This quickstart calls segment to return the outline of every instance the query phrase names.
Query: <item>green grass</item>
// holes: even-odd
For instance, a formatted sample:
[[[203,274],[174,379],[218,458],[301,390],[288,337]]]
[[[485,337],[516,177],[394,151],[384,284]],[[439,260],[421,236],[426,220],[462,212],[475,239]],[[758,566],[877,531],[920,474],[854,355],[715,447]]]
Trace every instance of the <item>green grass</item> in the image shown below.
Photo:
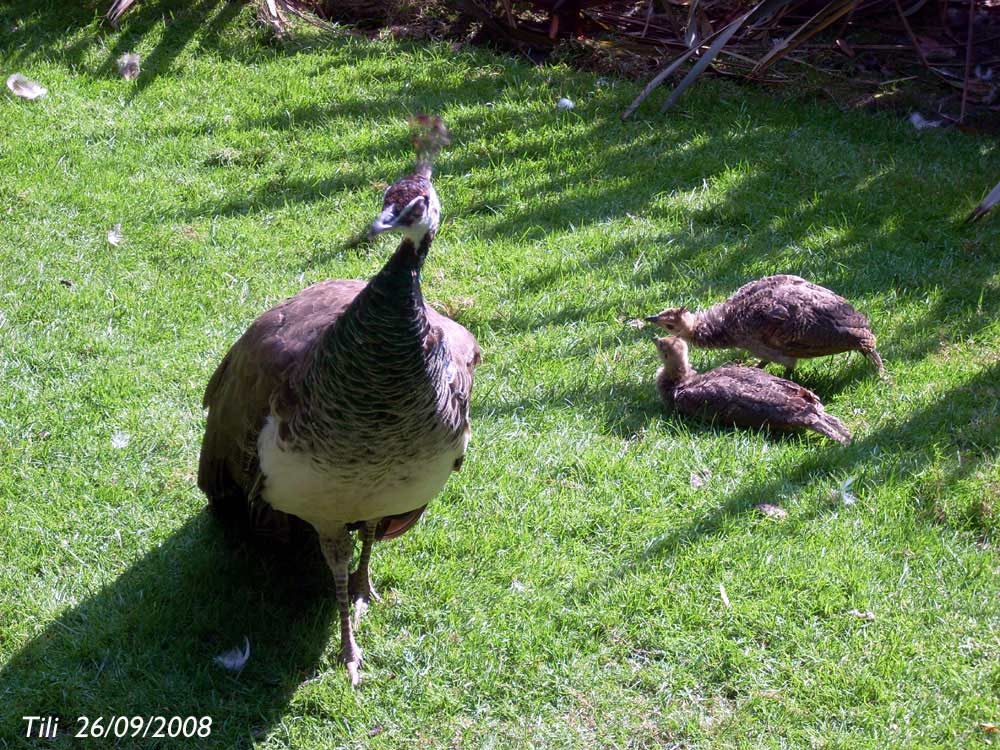
[[[111,747],[108,740],[25,741],[23,714],[55,715],[70,733],[79,715],[211,715],[212,737],[197,747],[326,748],[976,748],[997,743],[978,723],[1000,721],[1000,587],[997,555],[1000,413],[1000,222],[958,223],[998,176],[997,145],[951,132],[917,132],[905,121],[844,113],[807,97],[770,98],[723,82],[703,81],[665,118],[646,108],[625,125],[616,116],[636,93],[635,85],[471,50],[303,35],[287,48],[269,46],[247,9],[220,1],[140,4],[115,33],[98,26],[91,10],[17,0],[0,8],[2,77],[18,70],[50,88],[43,101],[0,100],[0,748]],[[340,666],[332,580],[311,546],[291,560],[228,539],[207,514],[193,479],[203,422],[201,391],[224,351],[258,313],[316,279],[373,275],[392,248],[347,249],[343,243],[379,209],[379,187],[410,165],[405,118],[420,109],[441,113],[455,134],[435,179],[446,217],[425,270],[425,293],[475,332],[485,352],[473,398],[474,439],[467,461],[413,532],[377,548],[372,571],[384,598],[359,629],[366,681],[353,693]],[[838,290],[869,315],[895,383],[886,387],[857,355],[807,361],[797,375],[855,432],[846,450],[812,436],[782,439],[705,427],[662,412],[651,383],[657,359],[648,333],[622,323],[670,304],[709,305],[753,277],[793,272]],[[224,673],[211,660],[248,636],[254,653],[240,676]],[[118,79],[112,61],[132,48],[144,55],[137,85]],[[752,509],[760,501],[784,506],[789,518],[775,522]],[[189,747],[179,740],[125,740],[115,747]],[[724,362],[731,353],[696,351],[697,368]],[[844,504],[837,488],[852,477],[856,504]],[[105,235],[118,222],[126,241],[112,248]],[[560,95],[577,102],[573,111],[556,111]]]

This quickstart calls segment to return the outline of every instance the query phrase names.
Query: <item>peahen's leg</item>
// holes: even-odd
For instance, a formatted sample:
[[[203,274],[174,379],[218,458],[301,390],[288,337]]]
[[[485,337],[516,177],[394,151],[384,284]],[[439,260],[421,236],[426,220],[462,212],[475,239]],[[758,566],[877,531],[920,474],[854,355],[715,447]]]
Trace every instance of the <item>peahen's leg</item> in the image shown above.
[[[379,521],[368,521],[361,530],[362,546],[357,568],[350,576],[348,589],[355,606],[354,627],[356,627],[367,610],[370,600],[381,601],[379,596],[371,583],[369,568],[369,563]]]
[[[347,668],[352,686],[356,687],[360,681],[360,667],[362,659],[361,651],[355,642],[350,614],[349,579],[349,566],[353,551],[353,542],[347,527],[343,525],[338,531],[320,536],[321,549],[334,577],[336,595],[339,611],[341,634],[341,658]]]

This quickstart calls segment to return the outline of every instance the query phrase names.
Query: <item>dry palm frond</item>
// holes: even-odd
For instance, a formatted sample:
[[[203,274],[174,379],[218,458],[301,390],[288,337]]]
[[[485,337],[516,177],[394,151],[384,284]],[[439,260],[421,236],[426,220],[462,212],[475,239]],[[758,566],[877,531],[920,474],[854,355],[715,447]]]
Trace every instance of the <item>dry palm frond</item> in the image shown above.
[[[675,71],[688,59],[700,51],[705,42],[712,38],[712,43],[702,52],[699,59],[670,95],[660,111],[668,109],[679,97],[705,70],[713,62],[727,42],[742,28],[753,20],[772,15],[793,0],[763,0],[741,15],[720,30],[701,41],[689,31],[688,38],[695,39],[694,43],[654,78],[626,110],[622,113],[622,119],[626,119],[659,84]]]
[[[986,215],[996,204],[1000,203],[1000,183],[998,183],[975,209],[965,219],[966,223],[977,221]]]
[[[138,0],[115,0],[107,12],[106,17],[113,28],[117,26],[119,20]]]
[[[991,107],[1000,97],[1000,75],[993,75],[1000,62],[995,43],[1000,36],[1000,0],[696,0],[422,0],[255,0],[259,18],[283,37],[293,17],[333,33],[356,33],[326,19],[339,19],[364,26],[389,26],[402,34],[432,18],[446,19],[447,33],[472,34],[522,50],[535,59],[561,46],[583,62],[634,74],[662,66],[637,100],[621,115],[626,119],[651,92],[676,73],[686,72],[663,106],[668,109],[704,72],[748,78],[760,83],[789,81],[790,73],[774,66],[784,61],[842,81],[880,87],[917,78],[931,78],[953,95],[954,113],[941,113],[946,119],[962,124],[972,108]],[[139,0],[109,0],[108,20],[114,25]]]

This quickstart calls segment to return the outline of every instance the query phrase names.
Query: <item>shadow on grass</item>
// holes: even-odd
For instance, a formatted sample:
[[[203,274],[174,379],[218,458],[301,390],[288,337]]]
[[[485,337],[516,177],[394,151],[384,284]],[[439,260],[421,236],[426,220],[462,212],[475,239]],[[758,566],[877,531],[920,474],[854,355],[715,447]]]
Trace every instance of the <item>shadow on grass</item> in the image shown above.
[[[314,544],[303,545],[302,551],[280,558],[228,541],[206,512],[192,519],[100,591],[65,611],[10,659],[0,672],[0,700],[5,718],[0,730],[0,748],[77,747],[80,743],[98,747],[251,747],[283,714],[294,691],[315,673],[335,628],[336,605],[328,572]],[[124,738],[120,740],[75,739],[79,716],[208,716],[212,718],[211,737],[202,740]],[[24,740],[26,726],[21,716],[59,716],[60,736],[55,741]],[[243,643],[245,636],[251,642],[251,657],[241,674],[229,673],[213,663],[213,657]]]
[[[520,73],[483,82],[475,74],[457,84],[447,78],[388,76],[364,96],[278,108],[263,101],[259,111],[235,116],[232,128],[263,143],[281,143],[301,130],[350,128],[358,119],[400,122],[419,109],[446,110],[456,143],[440,160],[441,185],[460,178],[471,194],[463,203],[445,203],[451,219],[472,219],[483,234],[507,237],[537,235],[541,239],[630,216],[654,215],[666,209],[662,197],[692,196],[683,231],[575,252],[576,267],[599,276],[636,260],[636,248],[656,255],[652,274],[645,265],[633,275],[638,300],[655,308],[691,301],[647,296],[647,289],[682,276],[695,281],[697,291],[731,291],[766,270],[801,274],[852,299],[885,295],[887,283],[909,300],[931,299],[924,314],[881,338],[891,360],[916,361],[934,350],[941,338],[936,329],[947,320],[951,337],[972,337],[1000,315],[1000,293],[979,293],[994,279],[998,259],[991,249],[996,228],[950,226],[967,208],[968,196],[901,171],[901,165],[886,161],[881,140],[869,150],[859,119],[830,113],[829,127],[842,147],[843,171],[831,181],[829,165],[816,162],[814,113],[807,107],[760,106],[750,126],[732,124],[746,117],[746,108],[720,108],[704,118],[619,122],[614,111],[568,115],[577,126],[552,140],[553,112],[498,106],[486,117],[480,107],[485,98],[522,100],[519,78],[546,75],[511,61]],[[191,44],[243,63],[303,51],[292,45],[231,44],[222,33],[238,19],[239,4],[213,0],[190,3],[165,1],[139,3],[122,20],[122,29],[92,74],[114,76],[114,59],[135,46],[164,18],[163,30],[145,59],[135,95],[170,70],[179,54]],[[371,171],[381,156],[408,148],[388,130],[344,155],[336,172],[319,179],[286,174],[281,165],[264,166],[249,180],[237,180],[211,201],[177,207],[179,221],[258,213],[317,202],[394,177]],[[65,39],[68,24],[88,25],[107,3],[73,7],[16,0],[0,12],[3,22],[21,20],[22,28],[7,46],[13,62],[43,53],[82,68],[90,47],[105,44],[102,30]],[[362,44],[330,39],[334,60],[324,59],[299,74],[320,77],[332,65],[349,77],[354,59],[372,54]],[[543,294],[574,270],[555,262],[522,279],[522,295]],[[539,166],[514,186],[495,177],[497,163]],[[934,233],[927,218],[915,229],[909,219],[913,203],[933,207],[928,213],[951,233]],[[560,322],[544,315],[515,323],[522,328],[551,326]],[[587,158],[545,166],[551,154],[560,150]],[[815,232],[834,221],[843,228],[817,246]],[[500,147],[510,132],[522,133],[515,154]],[[697,198],[707,184],[722,197],[707,204]],[[900,136],[888,131],[885,137],[905,148]],[[168,128],[150,136],[178,136]],[[482,207],[502,207],[493,215]]]
[[[84,60],[92,48],[102,50],[104,60],[89,72],[96,77],[118,77],[117,60],[124,54],[135,50],[154,24],[164,21],[164,32],[155,45],[141,60],[142,73],[135,83],[134,96],[139,94],[159,77],[169,72],[174,61],[192,42],[207,47],[220,47],[222,33],[238,16],[243,4],[226,0],[202,0],[196,3],[172,2],[138,2],[120,21],[120,31],[113,45],[105,46],[105,37],[115,32],[103,17],[113,0],[106,0],[67,4],[55,1],[13,0],[0,9],[0,18],[5,32],[16,23],[17,32],[6,36],[11,44],[6,51],[12,64],[27,64],[39,54],[60,60],[77,69],[89,69]],[[97,29],[91,35],[81,30],[94,22],[99,19]]]
[[[567,305],[556,312],[532,309],[532,301],[558,289],[571,274],[629,277],[634,287],[632,318],[687,300],[664,298],[663,283],[690,278],[696,293],[735,289],[761,271],[799,273],[852,299],[884,297],[889,289],[911,300],[929,300],[917,321],[900,326],[879,342],[891,370],[923,358],[937,347],[942,323],[955,341],[976,335],[1000,317],[1000,293],[983,293],[995,280],[998,258],[990,249],[996,223],[967,228],[948,224],[969,209],[968,195],[905,175],[885,160],[909,147],[900,135],[888,146],[860,131],[855,119],[832,114],[823,156],[842,141],[845,170],[835,179],[815,163],[813,111],[762,104],[751,127],[733,127],[742,110],[717,108],[703,118],[618,122],[614,112],[573,116],[578,127],[552,135],[552,112],[498,107],[486,118],[481,107],[485,95],[516,100],[524,94],[503,78],[487,87],[475,79],[459,83],[413,81],[404,94],[401,81],[386,81],[375,97],[277,110],[267,104],[232,127],[277,144],[299,129],[351,127],[358,118],[402,119],[417,107],[448,107],[457,145],[441,157],[441,185],[461,179],[471,195],[464,204],[445,205],[445,212],[459,219],[473,219],[484,236],[551,238],[616,220],[683,209],[664,205],[662,197],[692,195],[681,229],[634,241],[613,239],[590,249],[576,248],[568,264],[554,251],[550,262],[517,280],[522,313],[463,317],[470,327],[515,333],[562,326],[595,314],[606,304],[597,292],[586,305]],[[919,463],[937,462],[932,443],[938,437],[952,449],[975,435],[979,445],[992,445],[998,432],[995,420],[979,433],[965,427],[985,409],[982,395],[969,397],[970,390],[995,392],[998,373],[994,365],[902,422],[879,429],[847,449],[821,447],[795,470],[734,492],[709,516],[697,519],[652,546],[649,555],[666,555],[678,545],[716,530],[729,518],[812,476],[864,473],[873,482],[889,471],[872,453],[890,444]],[[393,176],[369,172],[376,156],[407,148],[384,135],[349,154],[352,166],[319,181],[264,171],[258,184],[237,184],[209,202],[177,207],[178,218],[223,217],[307,204]],[[123,21],[123,32],[94,75],[111,75],[114,58],[137,43],[165,13],[171,18],[146,62],[138,93],[168,70],[182,50],[194,43],[219,49],[222,30],[234,21],[236,4],[204,0],[195,4],[143,2]],[[568,390],[492,407],[495,412],[524,410],[540,400],[553,405],[588,404],[612,433],[628,438],[661,414],[650,388],[631,383],[606,384],[595,378]],[[67,22],[90,23],[94,10],[67,10],[52,2],[41,8],[29,0],[19,0],[0,11],[4,21],[26,17],[20,38],[47,45],[69,64],[80,64],[97,38],[59,43]],[[523,179],[498,179],[497,163],[532,164],[535,172]],[[511,131],[523,134],[515,154],[496,146]],[[843,387],[844,379],[820,377],[815,390],[827,393]],[[246,61],[259,59],[260,50],[222,49],[222,53]],[[697,196],[710,183],[721,197],[706,206]],[[207,666],[198,666],[191,679],[213,686]],[[960,481],[974,460],[945,473],[950,481]],[[813,235],[832,224],[842,228],[817,245]],[[914,227],[912,205],[931,206]],[[642,252],[654,256],[653,271],[636,262]],[[595,352],[602,346],[600,331],[584,341]],[[226,647],[239,642],[244,633],[226,631]],[[548,157],[561,151],[576,157],[557,164]],[[165,564],[154,552],[150,557],[153,572]],[[12,48],[14,61],[33,53]],[[655,370],[652,348],[643,368]],[[150,133],[150,138],[178,134],[163,130]],[[242,611],[235,601],[222,600],[233,611]],[[9,669],[32,663],[19,657]],[[275,690],[275,705],[288,696]]]
[[[759,503],[773,503],[792,489],[814,482],[821,477],[838,481],[842,477],[864,478],[853,489],[859,493],[862,482],[874,486],[893,478],[911,481],[919,493],[913,497],[920,513],[931,522],[940,522],[942,513],[929,493],[919,492],[920,480],[914,475],[937,458],[938,440],[950,437],[964,453],[960,460],[947,463],[943,473],[933,481],[938,486],[953,487],[980,468],[992,465],[1000,453],[995,444],[995,436],[1000,430],[1000,417],[996,405],[1000,399],[1000,363],[995,363],[965,383],[946,393],[934,402],[901,421],[878,429],[846,448],[824,441],[792,470],[741,488],[726,497],[715,509],[683,526],[651,540],[640,554],[609,574],[606,579],[589,583],[585,588],[589,591],[620,579],[624,570],[672,555],[679,547],[692,544],[719,531],[730,520],[744,515]],[[981,498],[968,498],[969,506],[958,514],[966,530],[978,535],[995,533],[996,520],[989,518],[989,508],[983,506]],[[829,512],[842,504],[840,497],[831,497],[828,502],[817,504],[810,513],[796,515],[796,526]],[[901,466],[879,460],[887,451],[908,457],[908,464]]]

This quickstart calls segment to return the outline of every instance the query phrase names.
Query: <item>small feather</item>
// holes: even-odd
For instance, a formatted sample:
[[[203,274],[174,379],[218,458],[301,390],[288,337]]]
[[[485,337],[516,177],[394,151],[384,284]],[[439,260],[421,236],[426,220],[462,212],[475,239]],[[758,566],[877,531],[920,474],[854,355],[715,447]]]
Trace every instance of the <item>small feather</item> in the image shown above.
[[[918,130],[937,128],[943,124],[943,120],[930,120],[925,118],[918,112],[914,111],[910,116],[909,120],[914,127]]]
[[[861,611],[857,609],[853,609],[848,612],[848,614],[858,619],[866,621],[875,621],[875,614],[870,611]]]
[[[689,481],[691,487],[697,489],[703,487],[712,476],[712,471],[706,468],[701,468],[694,472],[690,472]]]
[[[118,247],[124,239],[121,230],[121,224],[115,224],[113,228],[107,232],[107,242],[113,246]]]
[[[32,100],[44,97],[47,93],[47,89],[43,87],[38,83],[29,79],[22,75],[17,73],[9,76],[6,83],[11,92],[20,97],[25,99]]]
[[[858,498],[849,491],[855,480],[855,477],[851,477],[842,482],[839,488],[839,495],[843,504],[849,506],[853,505],[857,502]]]
[[[243,669],[250,656],[250,646],[248,638],[244,636],[244,649],[236,647],[215,657],[213,661],[220,666],[230,671],[239,672]]]
[[[729,599],[724,585],[721,582],[719,585],[720,596],[723,603],[726,608],[729,609],[731,608],[731,604]]]
[[[139,53],[125,53],[117,61],[119,73],[127,80],[135,80],[140,75],[140,58]]]
[[[563,97],[558,100],[557,104],[557,108],[561,110],[570,110],[575,108],[575,105],[573,101],[565,97]]]
[[[975,209],[969,215],[965,220],[967,222],[975,221],[985,215],[998,203],[1000,203],[1000,183],[998,183]]]

